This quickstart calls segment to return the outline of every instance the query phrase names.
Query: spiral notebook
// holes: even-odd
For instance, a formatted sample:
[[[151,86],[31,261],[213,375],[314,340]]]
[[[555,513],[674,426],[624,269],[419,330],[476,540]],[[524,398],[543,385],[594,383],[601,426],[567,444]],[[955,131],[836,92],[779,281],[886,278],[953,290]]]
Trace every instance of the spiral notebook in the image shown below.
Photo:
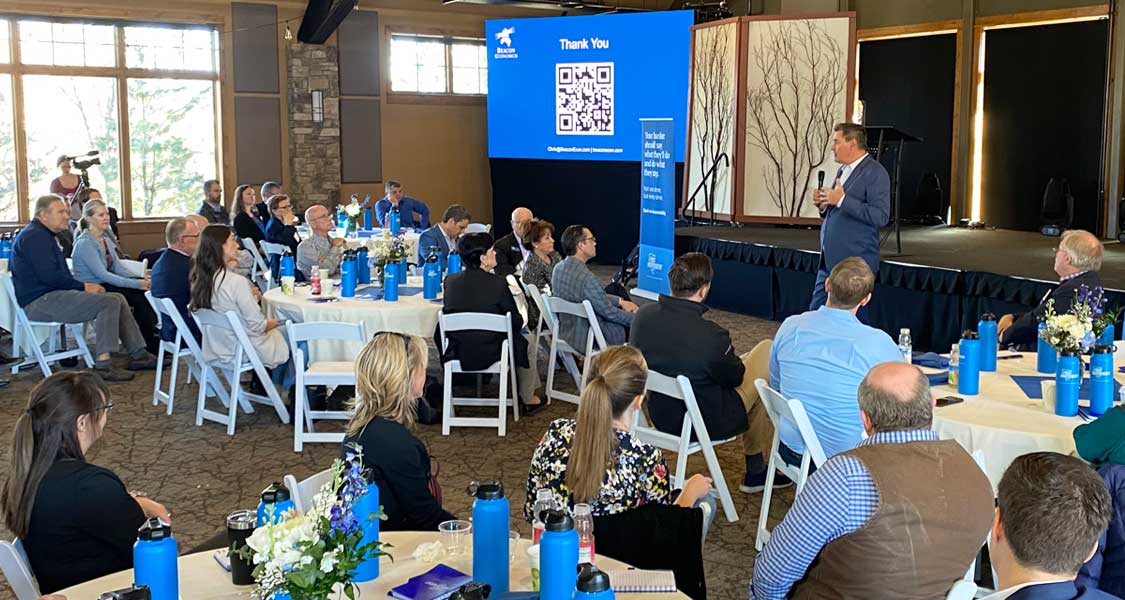
[[[669,570],[656,570],[625,569],[621,570],[607,570],[612,589],[616,592],[628,593],[661,592],[673,593],[677,590],[673,572]]]

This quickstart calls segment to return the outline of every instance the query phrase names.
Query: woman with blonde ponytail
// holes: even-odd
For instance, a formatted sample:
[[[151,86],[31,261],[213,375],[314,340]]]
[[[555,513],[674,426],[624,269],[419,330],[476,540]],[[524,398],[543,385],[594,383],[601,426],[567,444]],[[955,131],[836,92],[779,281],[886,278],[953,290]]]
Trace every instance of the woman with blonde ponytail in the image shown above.
[[[651,503],[672,503],[667,466],[659,449],[640,441],[631,432],[633,416],[643,405],[648,366],[638,349],[626,346],[611,346],[595,357],[575,419],[559,419],[551,423],[533,456],[528,478],[525,516],[530,522],[537,489],[550,489],[558,506],[572,506],[576,503],[590,503],[595,516],[619,513]],[[711,480],[698,474],[688,480],[674,504],[689,507],[708,492]]]
[[[431,488],[432,468],[430,456],[425,446],[412,432],[416,419],[417,404],[423,392],[428,354],[426,343],[422,338],[394,333],[381,333],[374,336],[360,352],[355,362],[356,394],[353,404],[355,415],[347,425],[347,435],[341,448],[341,457],[357,444],[361,447],[364,465],[370,469],[370,481],[377,484],[381,503],[388,519],[381,524],[382,531],[435,531],[440,522],[457,518],[444,510]]]
[[[57,373],[37,384],[15,426],[8,479],[4,483],[2,492],[5,525],[22,541],[41,592],[48,593],[133,567],[132,549],[139,526],[149,517],[171,518],[164,506],[149,499],[132,495],[113,472],[86,462],[86,452],[101,437],[112,405],[108,388],[95,373],[78,371]]]

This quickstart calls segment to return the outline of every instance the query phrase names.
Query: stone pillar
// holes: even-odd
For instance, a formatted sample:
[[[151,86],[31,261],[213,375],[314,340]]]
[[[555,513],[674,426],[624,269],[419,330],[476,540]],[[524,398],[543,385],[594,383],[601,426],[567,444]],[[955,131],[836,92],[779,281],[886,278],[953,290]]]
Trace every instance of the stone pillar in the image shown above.
[[[339,101],[340,94],[338,64],[338,49],[333,46],[296,43],[287,47],[288,82],[288,109],[289,143],[291,167],[289,192],[296,212],[300,215],[308,207],[314,204],[322,204],[333,210],[339,199],[341,168]],[[312,91],[323,92],[323,122],[314,122]]]

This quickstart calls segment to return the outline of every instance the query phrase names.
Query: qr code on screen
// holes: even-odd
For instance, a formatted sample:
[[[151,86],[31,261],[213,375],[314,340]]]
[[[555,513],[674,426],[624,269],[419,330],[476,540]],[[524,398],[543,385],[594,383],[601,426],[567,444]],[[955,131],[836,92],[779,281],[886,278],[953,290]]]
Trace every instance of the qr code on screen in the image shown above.
[[[614,62],[599,62],[597,63],[564,63],[556,64],[556,135],[614,135]]]

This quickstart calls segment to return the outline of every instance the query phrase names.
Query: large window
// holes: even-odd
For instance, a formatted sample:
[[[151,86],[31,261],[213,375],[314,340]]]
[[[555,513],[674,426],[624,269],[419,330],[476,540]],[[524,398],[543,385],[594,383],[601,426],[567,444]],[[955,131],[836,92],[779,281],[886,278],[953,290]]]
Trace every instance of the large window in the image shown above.
[[[484,40],[472,38],[458,38],[445,36],[395,33],[390,36],[391,92],[461,95],[483,95],[487,93],[487,70],[486,49]]]
[[[217,116],[218,104],[218,34],[214,27],[167,25],[140,25],[0,16],[0,223],[28,219],[34,199],[49,191],[52,180],[61,175],[57,158],[98,150],[101,164],[88,168],[89,183],[125,218],[156,218],[183,214],[196,208],[202,181],[216,177],[219,171]],[[15,143],[22,130],[23,144]]]

